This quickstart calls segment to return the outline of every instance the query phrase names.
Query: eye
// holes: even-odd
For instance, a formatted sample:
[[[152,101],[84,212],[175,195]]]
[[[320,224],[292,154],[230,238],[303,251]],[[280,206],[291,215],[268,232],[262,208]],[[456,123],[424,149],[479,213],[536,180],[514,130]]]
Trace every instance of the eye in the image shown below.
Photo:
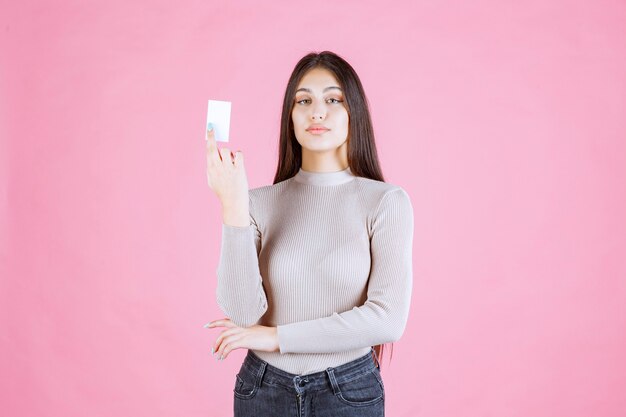
[[[299,100],[296,100],[296,103],[299,104],[303,104],[303,102],[310,102],[310,99],[303,99]]]
[[[341,100],[334,98],[330,98],[329,101],[335,100],[334,101],[334,103],[339,103],[344,101],[342,100]]]

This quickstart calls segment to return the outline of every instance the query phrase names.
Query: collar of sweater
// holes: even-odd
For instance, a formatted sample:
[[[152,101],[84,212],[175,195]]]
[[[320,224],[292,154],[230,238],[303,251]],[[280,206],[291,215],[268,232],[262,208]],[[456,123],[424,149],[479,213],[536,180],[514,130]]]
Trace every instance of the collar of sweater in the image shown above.
[[[344,170],[332,172],[318,172],[304,171],[301,167],[294,177],[294,180],[300,183],[311,185],[316,185],[320,186],[344,184],[354,179],[355,176],[350,169],[350,166]]]

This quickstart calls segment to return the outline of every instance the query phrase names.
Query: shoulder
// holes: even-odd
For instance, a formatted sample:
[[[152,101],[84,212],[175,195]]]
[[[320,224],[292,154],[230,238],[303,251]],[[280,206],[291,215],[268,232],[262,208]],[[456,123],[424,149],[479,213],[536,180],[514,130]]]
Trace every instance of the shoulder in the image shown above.
[[[268,199],[277,198],[281,194],[292,179],[291,178],[275,184],[266,185],[253,188],[249,190],[250,199],[254,201],[266,200]]]
[[[376,211],[385,204],[402,203],[411,205],[411,201],[408,192],[402,187],[396,184],[392,183],[374,180],[362,177],[358,177],[355,181],[362,192],[374,205],[375,212]]]
[[[261,186],[249,189],[249,209],[252,216],[258,221],[262,221],[265,213],[270,213],[276,210],[281,205],[281,201],[284,205],[284,193],[292,179],[292,178],[273,184]]]
[[[404,188],[396,184],[374,180],[362,177],[358,177],[355,184],[358,188],[364,202],[367,207],[367,220],[368,228],[370,233],[377,228],[385,224],[394,224],[400,227],[408,227],[412,228],[413,216],[413,208],[409,194]]]

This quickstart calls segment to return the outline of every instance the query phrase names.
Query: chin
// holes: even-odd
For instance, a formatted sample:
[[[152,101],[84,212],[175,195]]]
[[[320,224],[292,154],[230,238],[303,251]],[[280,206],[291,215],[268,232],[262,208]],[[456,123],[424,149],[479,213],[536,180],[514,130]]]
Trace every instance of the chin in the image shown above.
[[[296,135],[297,142],[304,148],[311,151],[322,152],[332,151],[335,150],[343,145],[347,142],[347,138],[338,138],[328,134],[328,133],[321,135],[314,135],[305,131]]]
[[[318,151],[326,151],[335,149],[341,146],[343,144],[338,142],[331,139],[319,137],[315,137],[309,138],[303,141],[298,141],[302,147],[308,149]]]

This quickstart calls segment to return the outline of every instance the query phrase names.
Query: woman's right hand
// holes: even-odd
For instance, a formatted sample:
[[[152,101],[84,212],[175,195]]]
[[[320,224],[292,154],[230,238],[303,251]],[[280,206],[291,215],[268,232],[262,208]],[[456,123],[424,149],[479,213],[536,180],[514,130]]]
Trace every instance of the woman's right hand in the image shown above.
[[[249,225],[249,199],[248,184],[244,164],[243,153],[239,150],[233,155],[229,148],[223,147],[219,149],[214,137],[214,129],[210,130],[207,129],[207,173],[208,185],[215,193],[219,199],[222,206],[224,218],[224,222],[231,225],[244,227]]]

